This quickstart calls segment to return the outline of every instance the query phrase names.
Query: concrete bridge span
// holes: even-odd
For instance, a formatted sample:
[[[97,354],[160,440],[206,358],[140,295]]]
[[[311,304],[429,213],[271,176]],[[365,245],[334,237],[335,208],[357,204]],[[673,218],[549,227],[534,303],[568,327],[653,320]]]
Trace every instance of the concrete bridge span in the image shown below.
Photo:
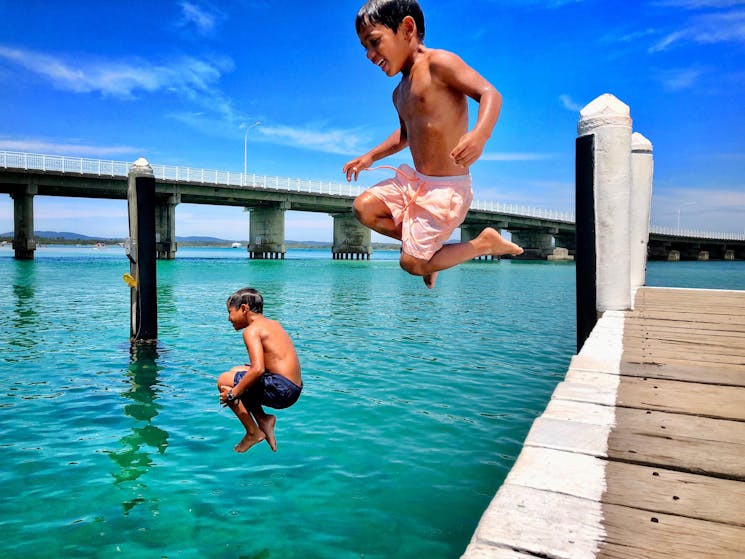
[[[157,249],[159,259],[172,259],[176,255],[175,208],[180,203],[233,206],[250,209],[248,251],[252,258],[284,258],[284,213],[289,210],[330,214],[333,218],[333,257],[339,259],[368,259],[372,252],[371,233],[352,216],[352,201],[365,188],[355,185],[273,177],[214,170],[152,165],[155,179]],[[0,151],[0,193],[10,194],[14,201],[14,250],[17,258],[32,258],[36,246],[33,236],[33,200],[35,196],[52,196],[119,199],[127,199],[127,176],[131,163]],[[573,214],[487,201],[474,201],[461,228],[461,240],[471,240],[487,226],[510,233],[514,241],[525,248],[524,259],[571,259],[575,249],[575,223]],[[649,257],[669,259],[745,258],[745,236],[708,233],[704,237],[689,231],[670,231],[652,227],[649,241]]]

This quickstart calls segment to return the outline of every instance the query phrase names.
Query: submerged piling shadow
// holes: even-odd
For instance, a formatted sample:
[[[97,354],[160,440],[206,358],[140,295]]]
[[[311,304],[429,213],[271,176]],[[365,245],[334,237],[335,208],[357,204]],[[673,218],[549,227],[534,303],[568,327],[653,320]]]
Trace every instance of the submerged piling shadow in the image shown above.
[[[131,417],[134,421],[131,431],[119,440],[121,446],[119,450],[111,452],[109,456],[118,468],[113,474],[116,484],[135,482],[149,470],[153,463],[152,457],[152,448],[160,454],[164,454],[168,446],[169,433],[153,424],[161,408],[157,401],[158,397],[158,348],[156,344],[133,343],[130,348],[131,360],[126,376],[130,386],[121,396],[128,400],[123,409],[126,416]],[[144,500],[142,497],[136,497],[123,503],[125,513]],[[136,488],[141,489],[145,485],[139,482]]]

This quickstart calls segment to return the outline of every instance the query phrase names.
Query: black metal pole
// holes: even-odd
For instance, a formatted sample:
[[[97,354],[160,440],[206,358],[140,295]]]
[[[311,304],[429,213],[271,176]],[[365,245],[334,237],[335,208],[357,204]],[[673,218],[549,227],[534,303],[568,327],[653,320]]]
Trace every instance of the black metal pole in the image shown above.
[[[144,159],[140,159],[131,168],[128,179],[128,191],[130,234],[130,243],[128,255],[130,260],[130,273],[136,282],[131,290],[131,341],[136,342],[156,341],[157,337],[157,297],[155,215],[155,180],[150,166]]]
[[[578,137],[576,143],[575,178],[576,182],[575,203],[576,251],[575,255],[576,269],[577,342],[578,353],[597,322],[597,294],[594,192],[594,134]]]

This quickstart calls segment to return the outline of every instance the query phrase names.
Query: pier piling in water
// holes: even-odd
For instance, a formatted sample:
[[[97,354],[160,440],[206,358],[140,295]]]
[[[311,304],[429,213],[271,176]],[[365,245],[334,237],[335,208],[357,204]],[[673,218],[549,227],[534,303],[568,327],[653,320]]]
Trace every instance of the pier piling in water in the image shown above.
[[[640,133],[634,132],[632,136],[631,171],[632,175],[630,195],[630,229],[629,233],[630,257],[630,278],[631,298],[633,302],[636,290],[645,284],[650,222],[651,204],[654,165],[652,143]]]
[[[131,288],[130,302],[131,306],[131,334],[130,339],[134,342],[149,342],[157,340],[157,301],[155,211],[155,181],[152,168],[144,158],[140,158],[131,166],[128,176],[128,188],[129,236],[127,248],[127,255],[130,261],[130,273],[136,282]]]
[[[13,240],[14,258],[21,260],[33,260],[36,246],[34,234],[34,224],[33,201],[34,196],[37,192],[37,188],[35,184],[29,184],[10,194],[14,204],[14,235]]]
[[[581,110],[576,147],[576,209],[577,347],[578,351],[604,311],[624,311],[632,308],[634,294],[645,282],[653,171],[652,144],[643,136],[632,131],[629,107],[612,95],[604,93]]]

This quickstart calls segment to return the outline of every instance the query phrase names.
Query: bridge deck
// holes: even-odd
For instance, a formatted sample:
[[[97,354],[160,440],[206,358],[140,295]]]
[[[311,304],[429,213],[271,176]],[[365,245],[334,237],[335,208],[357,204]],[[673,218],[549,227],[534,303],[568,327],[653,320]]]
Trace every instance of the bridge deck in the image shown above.
[[[745,558],[745,292],[644,288],[637,292],[635,311],[605,313],[580,353],[574,357],[565,380],[557,388],[544,414],[535,421],[519,459],[484,515],[463,558],[622,558]]]

